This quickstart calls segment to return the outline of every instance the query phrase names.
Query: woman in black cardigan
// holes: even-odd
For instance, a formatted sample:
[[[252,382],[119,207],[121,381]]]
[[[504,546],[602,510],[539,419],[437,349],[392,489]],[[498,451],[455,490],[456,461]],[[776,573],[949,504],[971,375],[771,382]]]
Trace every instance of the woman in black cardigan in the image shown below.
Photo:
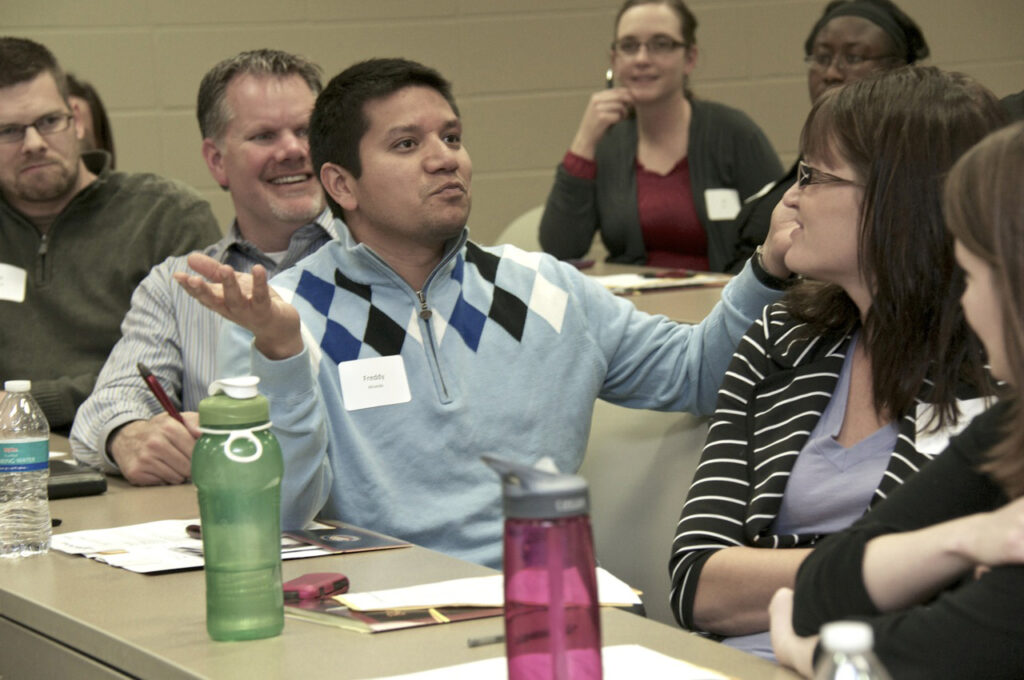
[[[958,162],[948,177],[944,211],[956,242],[956,258],[966,274],[967,285],[962,300],[965,316],[985,346],[992,374],[1009,385],[1001,402],[978,418],[928,467],[851,528],[824,541],[802,565],[795,591],[781,590],[771,604],[772,637],[779,660],[809,676],[820,624],[841,618],[866,619],[874,629],[875,650],[894,678],[970,677],[975,678],[1018,678],[1024,676],[1024,416],[1021,412],[1020,389],[1024,382],[1024,215],[1024,122],[990,135]]]
[[[781,163],[761,129],[743,112],[719,103],[692,97],[687,81],[697,62],[696,19],[683,0],[626,0],[617,13],[608,87],[592,95],[570,147],[558,169],[538,231],[543,250],[561,259],[582,257],[589,249],[598,230],[613,262],[719,271],[732,259],[736,238],[730,226],[743,200],[783,173]]]

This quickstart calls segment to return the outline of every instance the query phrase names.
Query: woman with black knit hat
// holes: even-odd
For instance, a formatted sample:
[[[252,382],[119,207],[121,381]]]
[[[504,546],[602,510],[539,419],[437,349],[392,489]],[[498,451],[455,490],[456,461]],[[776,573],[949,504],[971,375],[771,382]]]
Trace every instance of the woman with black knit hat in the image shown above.
[[[808,87],[812,103],[829,88],[922,60],[929,55],[929,48],[921,30],[913,20],[890,0],[834,0],[826,6],[821,18],[814,25],[804,44],[805,60],[808,65]],[[758,196],[746,198],[744,206],[734,222],[737,246],[732,258],[725,267],[727,271],[738,272],[757,246],[763,242],[768,232],[771,214],[787,189],[797,180],[797,166],[795,162],[787,174],[760,192]]]
[[[917,24],[890,0],[835,0],[827,6],[823,15],[815,25],[804,44],[805,60],[809,66],[808,82],[812,103],[829,87],[865,77],[877,72],[916,62],[928,56],[929,48]]]

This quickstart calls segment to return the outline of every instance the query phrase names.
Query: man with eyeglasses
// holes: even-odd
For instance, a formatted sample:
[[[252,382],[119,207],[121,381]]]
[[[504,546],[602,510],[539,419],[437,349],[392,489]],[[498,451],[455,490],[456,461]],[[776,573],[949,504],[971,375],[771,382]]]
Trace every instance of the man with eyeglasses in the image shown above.
[[[878,72],[914,63],[929,56],[929,48],[918,25],[890,0],[834,0],[826,6],[820,19],[816,22],[804,44],[805,60],[808,66],[808,88],[812,103],[830,88],[861,79]],[[753,251],[767,233],[772,212],[784,193],[797,179],[797,166],[795,162],[786,175],[746,199],[735,224],[741,242],[736,256],[727,269],[736,272],[745,262],[745,254]]]
[[[26,39],[0,36],[0,320],[0,379],[31,379],[33,392],[54,431],[67,432],[79,404],[89,395],[101,366],[120,334],[119,327],[136,284],[158,263],[170,255],[185,253],[217,239],[220,233],[209,205],[186,186],[153,175],[111,172],[106,152],[79,153],[82,126],[69,107],[66,79],[57,61],[46,47]]]

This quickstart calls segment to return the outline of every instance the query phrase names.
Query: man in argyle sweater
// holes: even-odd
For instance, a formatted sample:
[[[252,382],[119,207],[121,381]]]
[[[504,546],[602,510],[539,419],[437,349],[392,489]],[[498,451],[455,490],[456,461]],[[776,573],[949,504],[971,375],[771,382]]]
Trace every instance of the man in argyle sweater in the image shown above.
[[[471,163],[461,139],[461,121],[448,83],[434,70],[402,59],[376,59],[354,65],[334,78],[317,100],[309,132],[313,159],[334,211],[348,224],[348,232],[267,285],[265,272],[256,267],[250,277],[197,255],[189,263],[202,276],[178,277],[189,292],[228,319],[219,350],[219,375],[258,374],[285,457],[282,503],[282,526],[296,529],[317,516],[347,521],[488,566],[500,566],[502,521],[499,479],[479,458],[485,452],[530,465],[547,456],[563,471],[576,471],[582,462],[595,398],[634,407],[709,413],[736,344],[764,305],[778,298],[778,277],[789,275],[781,261],[788,241],[781,225],[769,238],[760,261],[752,263],[723,290],[722,301],[702,324],[692,327],[640,312],[627,300],[616,297],[566,263],[508,246],[485,248],[468,241]]]

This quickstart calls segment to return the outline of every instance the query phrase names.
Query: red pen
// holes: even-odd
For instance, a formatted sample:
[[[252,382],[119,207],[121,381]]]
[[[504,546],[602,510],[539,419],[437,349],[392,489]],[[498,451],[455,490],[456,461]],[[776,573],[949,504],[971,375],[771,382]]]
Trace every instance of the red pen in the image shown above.
[[[142,377],[151,391],[158,400],[166,412],[172,417],[184,425],[184,421],[180,414],[158,381],[152,374],[146,365],[141,362],[137,362],[137,367]]]

